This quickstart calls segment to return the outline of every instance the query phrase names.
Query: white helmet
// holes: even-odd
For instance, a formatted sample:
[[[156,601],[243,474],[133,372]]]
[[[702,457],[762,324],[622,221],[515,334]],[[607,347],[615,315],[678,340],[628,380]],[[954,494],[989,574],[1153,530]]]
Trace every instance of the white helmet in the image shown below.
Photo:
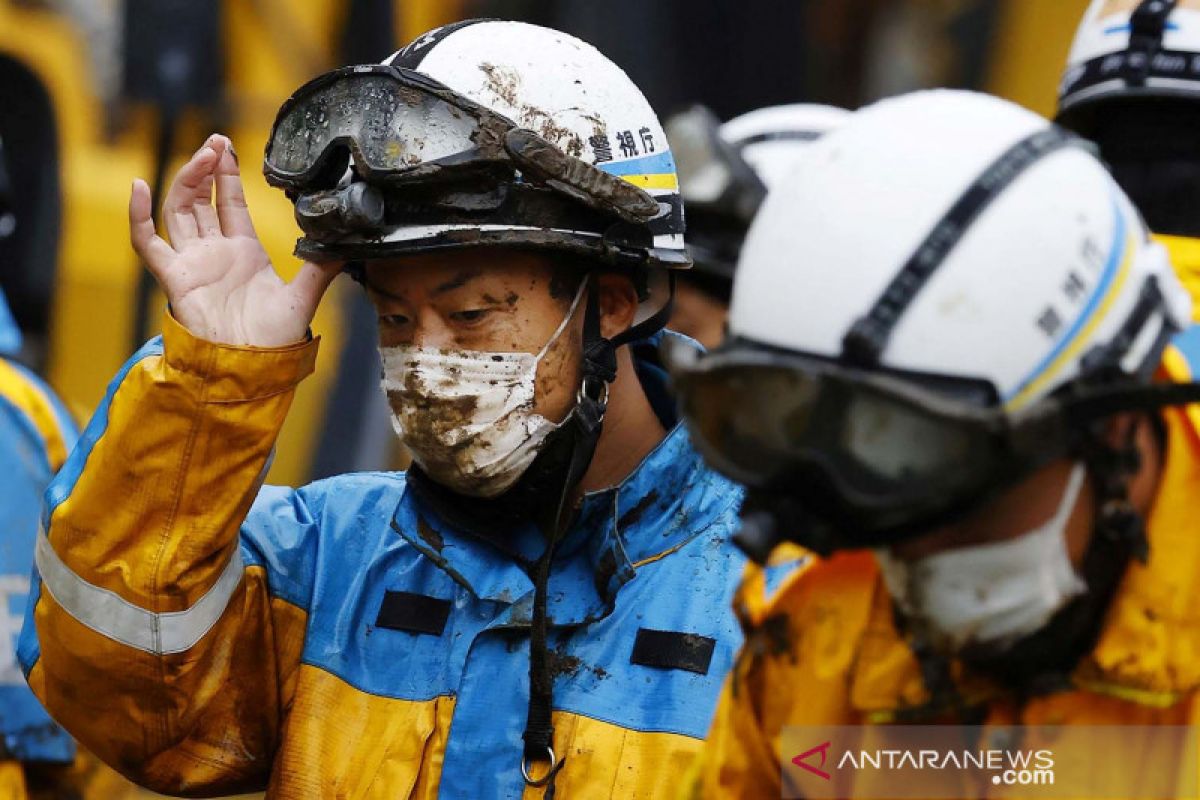
[[[668,119],[665,126],[676,153],[684,202],[689,216],[688,247],[696,270],[727,282],[732,278],[745,234],[766,193],[792,172],[809,144],[840,124],[851,113],[841,108],[817,104],[789,104],[753,110],[722,124],[705,106],[695,106]]]
[[[1164,97],[1200,99],[1200,0],[1092,0],[1076,34],[1059,90],[1059,120],[1071,128],[1086,133],[1090,127],[1089,114],[1098,102],[1115,98]]]
[[[471,20],[432,30],[379,64],[342,68],[308,82],[280,109],[267,151],[264,170],[270,182],[288,189],[296,203],[297,219],[308,235],[297,247],[300,254],[318,258],[324,253],[353,260],[438,249],[499,245],[587,252],[606,262],[649,266],[686,267],[683,214],[672,153],[653,109],[623,71],[586,42],[554,30],[518,22]]]
[[[882,102],[858,113],[845,128],[812,145],[805,160],[804,178],[783,186],[769,197],[747,237],[731,308],[730,334],[771,345],[829,358],[843,357],[850,331],[871,328],[859,320],[877,318],[887,332],[878,343],[877,365],[887,369],[985,379],[1008,408],[1016,409],[1050,393],[1080,374],[1082,357],[1094,347],[1112,341],[1123,328],[1147,281],[1154,279],[1169,302],[1155,319],[1159,333],[1168,320],[1186,322],[1189,300],[1172,273],[1162,248],[1151,242],[1138,214],[1094,156],[1036,115],[999,99],[962,91],[928,91]],[[987,180],[1005,155],[1021,167],[1018,175],[973,218],[948,220],[946,215]],[[1140,368],[1157,336],[1140,337],[1125,361]],[[932,251],[939,256],[936,264],[922,261]],[[928,280],[914,277],[931,268]]]
[[[819,551],[884,544],[942,523],[1078,446],[1077,426],[1120,411],[1196,401],[1200,385],[1185,385],[1185,401],[1148,382],[1169,339],[1189,322],[1190,301],[1137,212],[1084,142],[1009,102],[971,92],[940,90],[917,93],[871,105],[810,147],[802,162],[803,179],[786,181],[769,194],[747,236],[734,285],[727,341],[707,356],[675,346],[666,354],[694,440],[714,466],[750,487],[745,513],[785,497],[796,516],[770,505],[774,528]]]
[[[756,109],[734,118],[723,124],[720,129],[721,138],[737,149],[763,182],[768,190],[772,190],[793,172],[796,165],[807,149],[805,145],[820,138],[845,122],[852,113],[842,108],[820,104],[796,103]],[[685,201],[689,198],[685,187]]]

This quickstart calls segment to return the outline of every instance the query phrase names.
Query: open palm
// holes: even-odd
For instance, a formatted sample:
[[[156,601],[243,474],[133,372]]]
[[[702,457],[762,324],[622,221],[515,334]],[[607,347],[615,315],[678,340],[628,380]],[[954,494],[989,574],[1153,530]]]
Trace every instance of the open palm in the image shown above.
[[[255,232],[245,199],[236,158],[228,138],[214,134],[177,174],[164,199],[161,215],[171,243],[157,236],[151,214],[151,191],[143,180],[134,181],[129,208],[131,243],[164,290],[175,318],[195,336],[221,344],[278,347],[302,340],[325,290],[341,265],[305,263],[290,284],[277,275]]]

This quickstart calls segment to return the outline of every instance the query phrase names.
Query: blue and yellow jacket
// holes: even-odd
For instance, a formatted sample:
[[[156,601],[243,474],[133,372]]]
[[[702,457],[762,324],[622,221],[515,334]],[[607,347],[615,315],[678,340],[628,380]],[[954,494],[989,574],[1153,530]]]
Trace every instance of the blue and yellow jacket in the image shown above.
[[[259,486],[296,384],[314,368],[316,341],[270,350],[221,346],[199,340],[167,317],[163,337],[148,344],[119,373],[63,471],[49,489],[36,559],[40,581],[20,645],[21,660],[34,691],[71,732],[121,772],[153,788],[194,795],[269,787],[271,797],[422,798],[541,797],[521,777],[522,732],[528,707],[529,629],[533,583],[517,563],[481,541],[450,529],[417,503],[400,473],[350,474],[296,489]],[[730,542],[740,491],[705,467],[678,426],[620,486],[585,496],[578,517],[562,542],[549,583],[556,752],[567,756],[556,790],[564,798],[669,796],[699,750],[741,635],[730,605],[744,561]],[[661,372],[642,360],[638,371],[649,394],[665,401]],[[541,547],[532,531],[512,543],[519,550]]]
[[[74,745],[69,736],[53,722],[26,685],[16,659],[17,636],[26,605],[43,492],[75,442],[76,430],[69,416],[49,388],[33,374],[6,357],[14,356],[20,346],[20,335],[0,291],[0,520],[0,635],[0,763],[15,761],[70,762],[74,756]],[[20,777],[13,767],[13,781]],[[0,777],[0,787],[7,785]]]

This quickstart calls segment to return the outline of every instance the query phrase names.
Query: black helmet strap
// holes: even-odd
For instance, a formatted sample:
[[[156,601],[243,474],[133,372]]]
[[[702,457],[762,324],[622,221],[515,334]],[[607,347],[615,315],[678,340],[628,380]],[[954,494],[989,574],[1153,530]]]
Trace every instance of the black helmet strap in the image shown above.
[[[1124,63],[1122,76],[1128,85],[1140,87],[1144,85],[1150,73],[1154,57],[1160,51],[1168,19],[1177,4],[1177,0],[1143,0],[1130,16],[1130,39],[1127,56]]]

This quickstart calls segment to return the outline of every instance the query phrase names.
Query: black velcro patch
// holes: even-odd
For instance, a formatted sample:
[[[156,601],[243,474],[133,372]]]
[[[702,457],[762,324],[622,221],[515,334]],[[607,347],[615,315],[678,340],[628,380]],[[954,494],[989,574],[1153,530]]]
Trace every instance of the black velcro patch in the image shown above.
[[[451,601],[407,592],[386,591],[375,625],[380,628],[393,629],[418,634],[425,634],[439,636],[443,633],[451,608]]]
[[[638,632],[630,661],[634,664],[665,669],[679,669],[694,672],[702,675],[707,674],[715,647],[716,639],[694,634],[641,628]]]

